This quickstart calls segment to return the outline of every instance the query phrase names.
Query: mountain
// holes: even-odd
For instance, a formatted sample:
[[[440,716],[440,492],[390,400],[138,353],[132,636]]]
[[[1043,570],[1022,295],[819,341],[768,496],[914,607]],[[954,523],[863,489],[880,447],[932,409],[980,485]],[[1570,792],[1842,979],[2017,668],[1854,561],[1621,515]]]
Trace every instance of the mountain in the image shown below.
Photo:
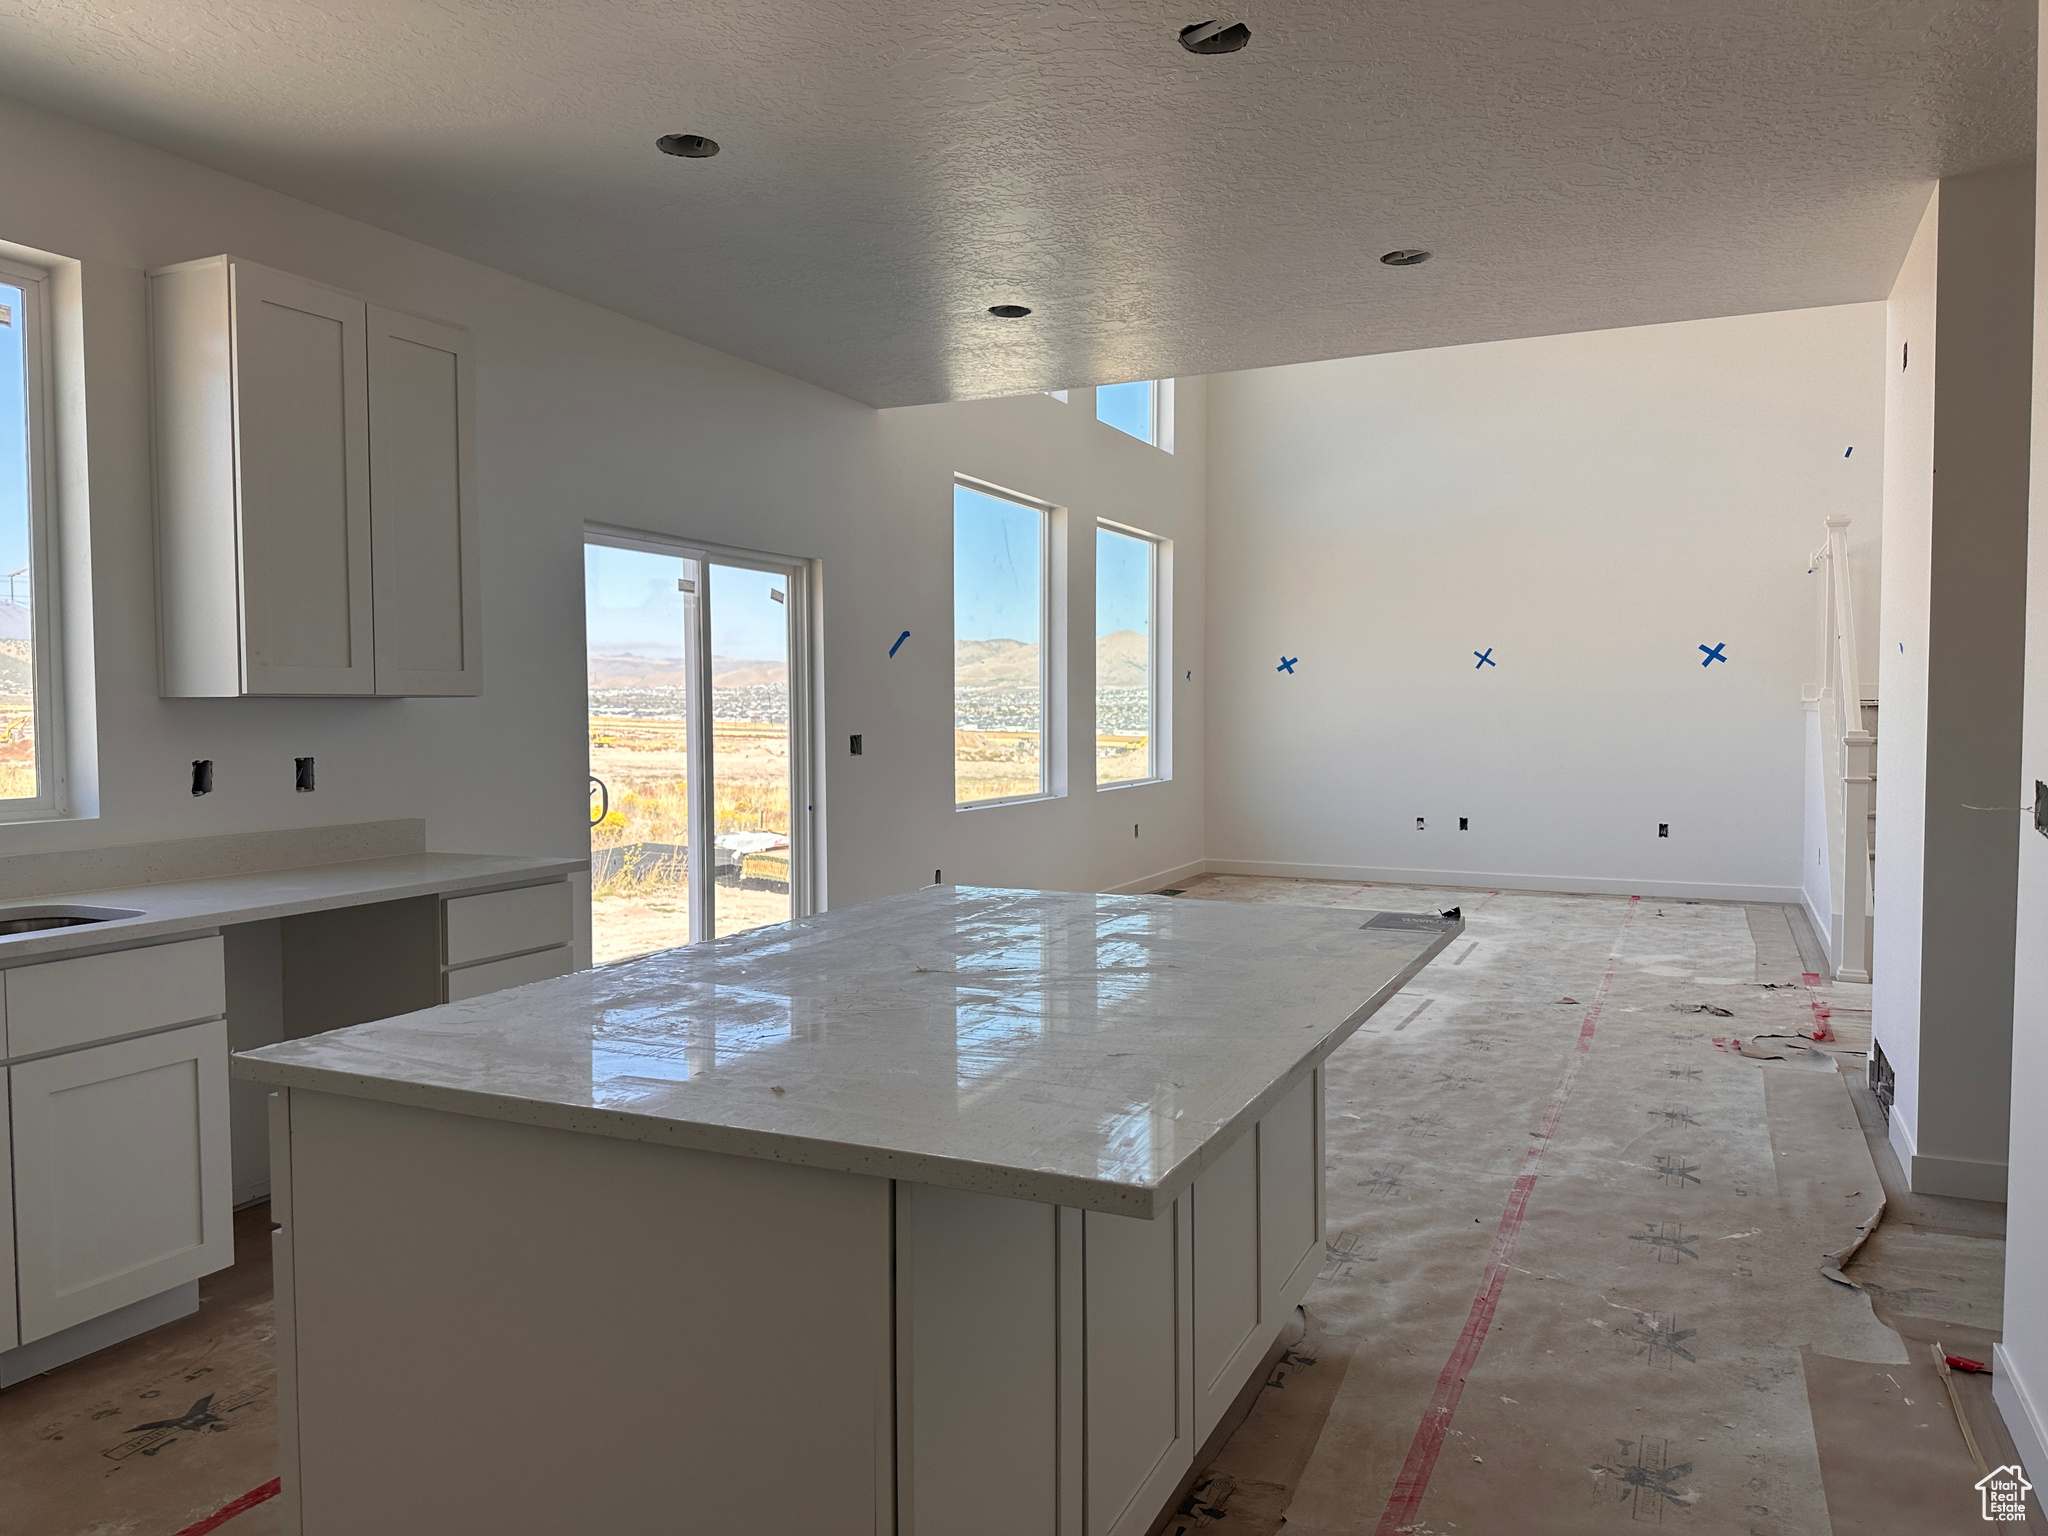
[[[966,687],[1034,687],[1038,680],[1038,646],[1012,639],[956,642],[956,683]],[[1146,636],[1127,630],[1120,630],[1098,638],[1096,652],[1096,687],[1101,688],[1143,688],[1148,681],[1149,642]]]
[[[1036,687],[1039,679],[1038,648],[1036,644],[1004,638],[981,641],[955,641],[955,685],[973,687]]]
[[[1101,689],[1146,687],[1149,675],[1150,649],[1148,637],[1133,631],[1120,630],[1098,637],[1096,647],[1096,688]]]
[[[687,685],[687,673],[682,658],[648,657],[627,654],[615,656],[592,655],[588,659],[588,687],[594,689],[628,689],[681,688]],[[714,687],[777,685],[785,683],[788,671],[782,662],[713,656],[712,665]]]

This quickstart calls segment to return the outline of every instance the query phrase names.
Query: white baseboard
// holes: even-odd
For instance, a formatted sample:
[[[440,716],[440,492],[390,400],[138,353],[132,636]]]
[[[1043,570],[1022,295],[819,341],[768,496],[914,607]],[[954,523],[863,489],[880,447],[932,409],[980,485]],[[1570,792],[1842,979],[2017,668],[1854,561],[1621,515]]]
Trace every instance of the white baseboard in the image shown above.
[[[1887,1137],[1897,1157],[1901,1170],[1906,1176],[1911,1187],[1911,1171],[1917,1151],[1917,1141],[1898,1104],[1894,1102],[1887,1120]]]
[[[1368,867],[1211,858],[1206,863],[1207,872],[1292,878],[1416,885],[1484,890],[1501,889],[1579,894],[1639,895],[1662,898],[1800,904],[1804,895],[1800,887],[1609,879],[1590,877]]]
[[[2033,1468],[2036,1476],[2048,1474],[2048,1430],[2035,1406],[2034,1396],[2002,1343],[1993,1343],[1992,1395],[2021,1459],[2022,1469]]]
[[[195,1280],[7,1351],[0,1351],[0,1387],[10,1386],[198,1311],[199,1287]]]
[[[1107,887],[1104,894],[1147,894],[1162,888],[1183,884],[1207,872],[1210,866],[1206,860],[1198,859],[1138,879]]]
[[[2008,1166],[2006,1162],[1916,1154],[1908,1162],[1903,1160],[1911,1190],[1918,1193],[2005,1203],[2007,1197]]]
[[[1811,894],[1802,886],[1800,903],[1812,932],[1824,955],[1829,975],[1833,976],[1840,959],[1836,946],[1835,933],[1832,915],[1818,911],[1812,902]]]

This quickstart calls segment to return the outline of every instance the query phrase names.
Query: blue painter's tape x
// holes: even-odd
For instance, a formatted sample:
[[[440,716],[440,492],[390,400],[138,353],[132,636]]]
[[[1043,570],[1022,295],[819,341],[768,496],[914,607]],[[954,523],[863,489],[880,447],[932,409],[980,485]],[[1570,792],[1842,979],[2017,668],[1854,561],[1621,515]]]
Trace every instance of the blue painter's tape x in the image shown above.
[[[1299,658],[1289,658],[1283,655],[1276,671],[1285,672],[1291,675]]]
[[[1721,642],[1710,648],[1703,644],[1697,648],[1706,654],[1702,664],[1703,668],[1709,666],[1715,661],[1727,662],[1728,658],[1723,654],[1726,642]]]
[[[1497,666],[1497,663],[1493,661],[1491,653],[1493,648],[1489,647],[1485,652],[1476,651],[1472,653],[1478,659],[1475,663],[1475,671],[1485,666]]]
[[[910,637],[910,631],[904,630],[889,651],[889,657],[893,659],[894,656],[903,643]]]

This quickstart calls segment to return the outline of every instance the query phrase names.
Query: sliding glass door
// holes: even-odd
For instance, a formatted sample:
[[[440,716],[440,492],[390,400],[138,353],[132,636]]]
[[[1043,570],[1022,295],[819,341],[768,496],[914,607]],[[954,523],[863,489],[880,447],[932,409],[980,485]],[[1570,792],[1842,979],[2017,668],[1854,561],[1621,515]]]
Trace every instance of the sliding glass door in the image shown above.
[[[710,778],[715,856],[714,933],[723,936],[791,918],[792,794],[791,724],[793,716],[789,660],[788,573],[713,562],[709,567],[711,742]]]
[[[592,527],[585,550],[591,811],[593,961],[601,963],[788,920],[811,910],[807,684],[806,562],[688,545],[625,530]]]

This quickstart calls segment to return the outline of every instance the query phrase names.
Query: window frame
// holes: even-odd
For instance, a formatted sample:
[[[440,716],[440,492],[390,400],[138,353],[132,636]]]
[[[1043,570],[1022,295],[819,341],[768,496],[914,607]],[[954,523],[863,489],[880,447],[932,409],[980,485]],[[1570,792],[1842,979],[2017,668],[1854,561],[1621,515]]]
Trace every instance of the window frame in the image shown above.
[[[1149,633],[1150,666],[1149,687],[1150,730],[1148,744],[1150,774],[1141,778],[1104,782],[1099,779],[1100,757],[1091,751],[1097,777],[1095,787],[1099,793],[1168,782],[1172,779],[1169,709],[1171,689],[1163,686],[1171,670],[1170,597],[1170,564],[1172,540],[1137,527],[1098,516],[1095,528],[1144,542],[1151,546]],[[1098,562],[1095,589],[1098,617],[1094,626],[1096,644],[1100,644],[1099,621],[1100,575]],[[1091,747],[1099,738],[1099,712],[1091,730]]]
[[[962,473],[953,475],[951,490],[965,489],[1035,511],[1040,515],[1039,568],[1039,608],[1040,786],[1036,792],[967,801],[958,799],[958,693],[957,670],[958,620],[957,501],[948,496],[948,545],[953,574],[951,592],[953,661],[951,715],[955,737],[951,760],[955,812],[975,811],[1058,799],[1065,794],[1064,690],[1058,687],[1065,650],[1059,644],[1064,609],[1054,584],[1061,563],[1055,556],[1063,509],[1053,503]]]
[[[1174,452],[1174,380],[1170,378],[1144,380],[1128,380],[1119,385],[1096,385],[1095,420],[1120,434],[1170,454]],[[1151,385],[1149,437],[1138,437],[1104,420],[1100,412],[1100,390],[1140,383]]]
[[[63,629],[60,614],[56,443],[53,413],[54,346],[50,270],[0,254],[0,279],[21,289],[22,307],[29,538],[30,626],[37,795],[0,801],[0,823],[52,820],[68,816],[70,809],[64,669],[60,652]]]
[[[689,836],[692,847],[708,848],[712,843],[714,774],[696,772],[696,742],[703,741],[705,766],[709,767],[712,738],[711,608],[716,599],[708,568],[714,564],[784,577],[790,697],[790,796],[793,822],[802,806],[802,832],[791,831],[791,922],[826,908],[823,872],[823,772],[818,757],[820,699],[815,691],[813,578],[819,574],[819,562],[809,558],[745,549],[687,537],[585,520],[581,542],[692,561],[694,589],[686,600],[685,662],[692,684],[685,708],[690,743]],[[689,868],[690,893],[689,944],[716,937],[716,901],[711,860],[692,858]]]

